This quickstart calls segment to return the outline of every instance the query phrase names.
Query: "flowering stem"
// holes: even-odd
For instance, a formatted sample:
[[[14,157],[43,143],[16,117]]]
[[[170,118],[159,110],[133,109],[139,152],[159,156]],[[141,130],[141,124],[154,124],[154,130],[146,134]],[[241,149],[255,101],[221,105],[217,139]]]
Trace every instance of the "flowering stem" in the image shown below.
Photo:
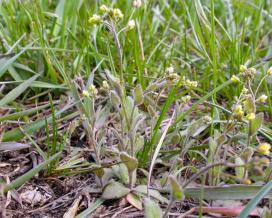
[[[122,62],[123,57],[122,52],[122,48],[119,40],[117,31],[116,30],[115,26],[113,22],[111,22],[111,28],[115,41],[119,57],[120,65],[120,83],[121,87],[124,87],[124,83],[123,68],[123,60]]]
[[[252,122],[250,119],[248,126],[249,127],[248,132],[247,147],[249,147],[251,143],[252,133],[251,128],[252,130]]]

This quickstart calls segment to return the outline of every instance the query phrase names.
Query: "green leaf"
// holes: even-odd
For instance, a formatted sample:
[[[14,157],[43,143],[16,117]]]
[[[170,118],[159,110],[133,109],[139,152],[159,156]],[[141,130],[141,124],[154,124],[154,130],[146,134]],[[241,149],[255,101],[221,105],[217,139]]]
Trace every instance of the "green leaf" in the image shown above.
[[[7,70],[17,59],[17,58],[27,50],[25,47],[24,49],[22,49],[19,53],[12,57],[7,60],[0,61],[0,78],[2,77]],[[17,42],[13,46],[17,45],[24,37],[25,35],[24,33]]]
[[[32,84],[39,76],[40,75],[36,75],[25,81],[17,87],[16,88],[12,90],[0,100],[0,107],[4,106],[9,103],[13,101],[25,91],[28,87],[32,85]]]
[[[140,84],[137,84],[134,90],[134,99],[137,105],[141,105],[143,102],[144,101],[143,92],[142,88]]]
[[[203,117],[195,121],[188,127],[187,132],[188,136],[195,137],[197,136],[203,131],[210,125],[209,121],[208,121],[206,116],[204,117]]]
[[[252,198],[244,209],[238,217],[239,218],[247,218],[252,210],[254,209],[261,199],[263,199],[272,189],[272,181],[271,181],[266,184],[266,185],[262,187],[254,197],[255,198]]]
[[[161,209],[158,205],[158,204],[154,202],[154,201],[149,198],[145,198],[144,201],[144,217],[147,218],[158,218],[162,217],[162,213]]]
[[[168,204],[169,202],[169,200],[162,196],[158,191],[153,189],[149,189],[149,192],[150,196],[156,199],[162,203]],[[133,190],[139,193],[145,194],[146,196],[147,192],[147,186],[145,185],[139,185]]]
[[[104,169],[100,166],[96,165],[96,167],[95,165],[93,171],[96,176],[100,178],[102,178],[103,177],[105,173]]]
[[[244,178],[245,168],[243,167],[236,167],[235,170],[236,175],[239,180],[242,180]],[[238,157],[236,157],[235,160],[235,164],[238,165],[243,165],[245,164],[242,158]]]
[[[52,162],[56,159],[59,158],[60,152],[59,152],[48,159],[34,168],[29,171],[23,175],[11,182],[11,183],[4,186],[4,192],[8,192],[10,190],[15,189],[20,186],[27,182],[28,181],[33,177],[39,172],[44,169]]]
[[[113,171],[116,176],[123,182],[121,183],[128,184],[129,184],[129,175],[128,170],[125,164],[122,163],[117,165],[112,166]]]
[[[245,162],[249,162],[251,160],[254,153],[254,151],[252,147],[249,147],[245,148],[242,152],[240,156]]]
[[[251,125],[251,135],[253,135],[257,134],[257,133],[261,127],[264,119],[264,114],[262,113],[258,113],[255,118],[256,119],[252,120]]]
[[[119,199],[127,195],[130,191],[130,189],[126,187],[122,184],[114,181],[115,182],[111,182],[105,186],[103,190],[102,197],[104,199]]]
[[[121,161],[125,164],[130,172],[134,171],[137,168],[138,164],[138,160],[135,158],[129,155],[125,152],[121,152],[120,157]]]
[[[141,198],[137,195],[132,193],[129,193],[126,197],[126,199],[131,205],[140,210],[144,209],[143,208],[142,202]]]
[[[172,176],[169,177],[170,181],[171,189],[171,194],[173,199],[179,201],[183,199],[183,192],[181,187],[178,183],[176,179]]]

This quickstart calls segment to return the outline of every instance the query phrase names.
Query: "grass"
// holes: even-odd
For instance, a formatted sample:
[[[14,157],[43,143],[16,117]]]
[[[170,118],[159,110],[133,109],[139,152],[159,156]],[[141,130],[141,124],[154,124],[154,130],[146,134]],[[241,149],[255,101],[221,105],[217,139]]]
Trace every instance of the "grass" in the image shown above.
[[[175,190],[182,190],[181,211],[202,214],[201,209],[205,204],[205,211],[214,211],[210,200],[222,199],[222,192],[231,200],[235,199],[237,205],[243,200],[242,191],[248,190],[247,199],[252,199],[243,213],[241,205],[238,211],[242,214],[249,214],[255,206],[264,208],[264,214],[271,208],[271,194],[257,194],[272,179],[271,162],[272,125],[270,121],[272,117],[271,32],[271,0],[240,1],[236,0],[190,0],[100,1],[73,0],[45,1],[28,1],[2,0],[0,4],[0,137],[0,159],[4,167],[0,168],[2,188],[1,202],[5,205],[1,215],[14,215],[14,204],[9,204],[8,196],[16,192],[24,196],[24,190],[39,186],[38,179],[54,190],[48,181],[51,177],[63,184],[65,180],[80,181],[68,190],[58,190],[58,196],[45,203],[29,203],[24,199],[23,205],[33,214],[39,210],[46,214],[60,214],[69,209],[70,216],[94,213],[101,204],[109,205],[101,196],[106,189],[108,196],[126,198],[130,208],[123,207],[124,213],[149,214],[178,215],[176,201],[171,194]],[[78,197],[83,189],[90,186],[94,189],[88,193],[97,201],[88,204],[84,198],[78,203]],[[18,159],[24,158],[28,161],[19,167],[18,175],[7,177],[15,168],[13,151]],[[76,193],[60,207],[53,209],[49,206],[68,193]],[[236,184],[239,190],[235,193],[230,191]],[[188,198],[192,198],[194,207],[186,202]],[[107,211],[110,217],[114,214],[108,206]],[[132,6],[138,2],[143,2],[139,8]],[[149,206],[143,209],[143,202],[149,202]],[[114,193],[114,185],[121,192]],[[25,214],[25,208],[18,210]],[[116,199],[110,204],[117,205]],[[24,167],[29,169],[26,173]],[[76,189],[77,193],[70,190]]]

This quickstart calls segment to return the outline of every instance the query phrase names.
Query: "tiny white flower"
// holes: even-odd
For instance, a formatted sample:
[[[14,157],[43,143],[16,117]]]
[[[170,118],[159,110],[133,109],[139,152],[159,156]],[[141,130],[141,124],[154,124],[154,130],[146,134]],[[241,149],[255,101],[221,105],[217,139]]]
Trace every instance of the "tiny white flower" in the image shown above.
[[[82,95],[85,97],[89,97],[90,94],[89,93],[87,90],[83,90]]]

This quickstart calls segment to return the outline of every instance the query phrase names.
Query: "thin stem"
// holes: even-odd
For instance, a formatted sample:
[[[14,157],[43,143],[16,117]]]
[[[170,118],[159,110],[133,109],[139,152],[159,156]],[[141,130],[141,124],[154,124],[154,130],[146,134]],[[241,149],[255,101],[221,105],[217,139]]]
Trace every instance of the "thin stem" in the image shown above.
[[[268,76],[269,75],[265,75],[261,80],[257,87],[255,92],[255,96],[257,96],[257,94],[262,83]]]
[[[171,200],[168,205],[166,209],[162,218],[166,218],[171,208],[173,203],[174,203],[173,199],[171,197]]]
[[[251,143],[252,135],[252,130],[251,132],[252,126],[252,121],[249,121],[248,125],[249,129],[248,132],[247,147],[249,147]]]
[[[111,25],[110,23],[112,29],[111,29],[114,36],[115,41],[119,57],[120,65],[120,83],[121,87],[124,87],[124,83],[123,68],[123,59],[122,48],[119,40],[117,31],[116,30],[115,26],[113,22],[111,22]]]

